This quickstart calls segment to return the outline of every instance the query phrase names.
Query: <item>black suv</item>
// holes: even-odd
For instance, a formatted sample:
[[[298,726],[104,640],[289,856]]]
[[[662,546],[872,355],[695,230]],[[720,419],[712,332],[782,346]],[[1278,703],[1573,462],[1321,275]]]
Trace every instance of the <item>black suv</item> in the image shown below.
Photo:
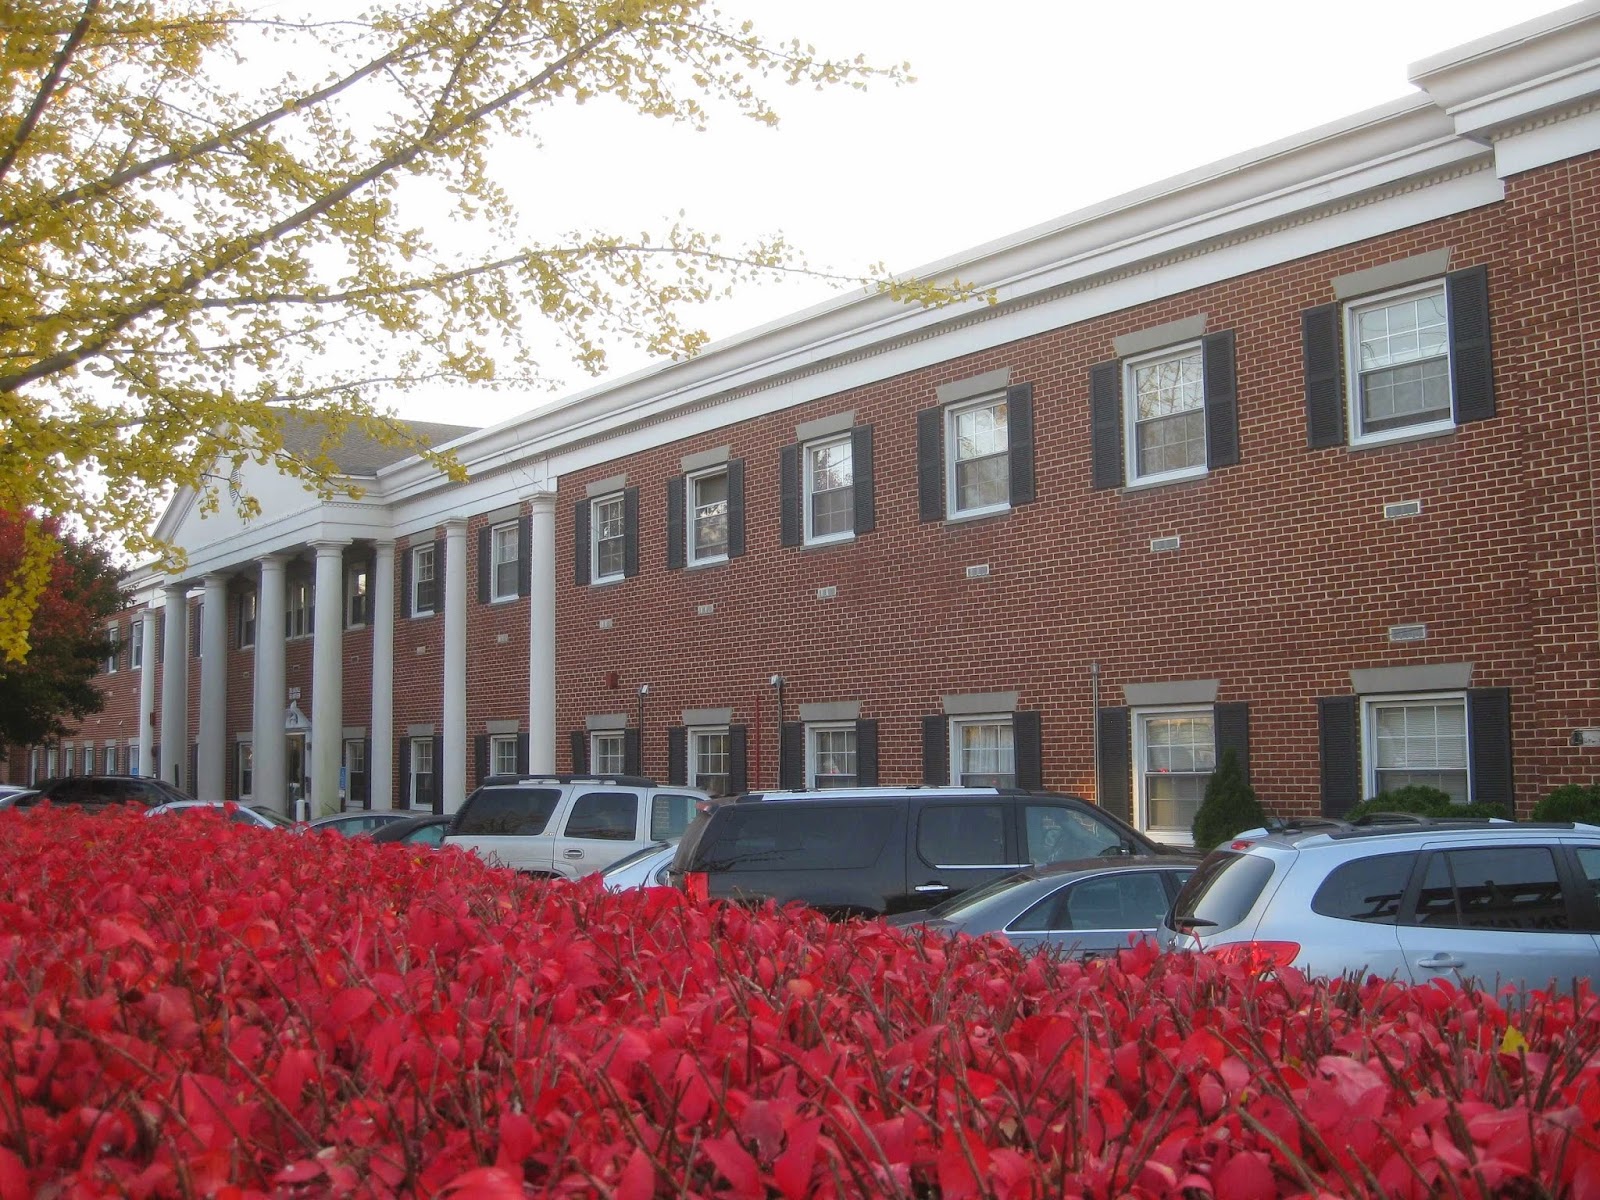
[[[17,801],[17,807],[24,808],[47,802],[56,805],[70,805],[98,809],[111,804],[128,803],[149,807],[193,798],[157,777],[84,775],[59,778],[42,784],[36,795],[25,797]]]
[[[673,884],[700,898],[804,903],[834,916],[880,915],[922,909],[1017,870],[1050,861],[1164,852],[1161,846],[1098,807],[1075,797],[1007,789],[960,787],[912,788],[880,787],[818,792],[754,793],[704,813],[685,832],[669,873]]]

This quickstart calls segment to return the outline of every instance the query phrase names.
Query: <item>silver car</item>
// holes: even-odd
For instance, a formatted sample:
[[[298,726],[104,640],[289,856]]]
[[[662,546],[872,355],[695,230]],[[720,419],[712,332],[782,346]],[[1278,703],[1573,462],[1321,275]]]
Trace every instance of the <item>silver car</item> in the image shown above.
[[[1245,833],[1210,854],[1181,891],[1157,938],[1165,948],[1206,950],[1296,967],[1313,975],[1372,974],[1421,985],[1439,978],[1484,987],[1567,988],[1581,978],[1600,988],[1600,826],[1413,819],[1395,825]]]
[[[268,829],[280,829],[298,833],[300,828],[296,823],[276,812],[264,807],[242,805],[217,801],[191,800],[180,800],[159,805],[143,810],[146,817],[159,817],[176,814],[191,814],[203,812],[211,812],[223,817],[230,823]]]
[[[636,851],[604,868],[600,873],[602,886],[611,892],[649,886],[670,886],[668,872],[677,848],[676,842],[653,844]]]
[[[899,927],[921,926],[944,933],[999,934],[1023,949],[1051,948],[1081,958],[1111,954],[1139,939],[1152,937],[1171,903],[1201,860],[1174,855],[1104,858],[1053,863],[1011,874],[966,892],[931,909],[890,916],[886,923]]]

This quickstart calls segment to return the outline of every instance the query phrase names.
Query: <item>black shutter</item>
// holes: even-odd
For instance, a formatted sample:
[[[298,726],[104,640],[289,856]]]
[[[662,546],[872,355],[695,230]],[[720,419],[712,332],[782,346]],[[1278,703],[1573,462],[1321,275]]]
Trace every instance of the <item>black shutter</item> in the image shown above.
[[[1248,784],[1250,774],[1249,755],[1249,704],[1242,702],[1215,704],[1213,712],[1215,749],[1219,762],[1224,750],[1234,749],[1242,775]]]
[[[1340,305],[1334,302],[1302,311],[1302,342],[1305,398],[1307,411],[1308,447],[1315,448],[1341,445],[1345,440],[1345,425],[1340,336]]]
[[[778,785],[781,789],[798,790],[805,786],[804,757],[805,727],[803,722],[783,722],[781,726],[779,760]]]
[[[863,719],[855,721],[858,786],[869,787],[879,786],[878,755],[878,722],[873,719]]]
[[[1042,790],[1042,729],[1041,714],[1036,711],[1018,711],[1012,717],[1015,761],[1016,785],[1021,788],[1032,791]]]
[[[479,603],[488,603],[491,598],[491,566],[492,544],[492,527],[487,526],[480,530],[478,538],[478,569],[477,574]]]
[[[732,558],[742,556],[746,553],[744,487],[744,462],[740,458],[728,461],[727,471],[728,556]]]
[[[187,786],[182,788],[191,796],[198,797],[197,779],[198,767],[198,745],[192,743],[189,748],[187,771],[188,772],[186,781],[179,781],[181,786],[186,782]]]
[[[1124,439],[1121,389],[1122,367],[1120,359],[1093,365],[1089,370],[1091,425],[1092,486],[1097,489],[1122,487],[1124,480]]]
[[[748,790],[747,751],[748,738],[746,725],[729,725],[729,794],[740,795]]]
[[[687,783],[687,731],[684,726],[669,727],[667,735],[668,749],[667,784],[684,787]]]
[[[944,413],[942,407],[917,413],[919,519],[923,521],[943,520],[945,514],[945,478],[943,454]]]
[[[238,747],[237,743],[228,743],[225,748],[225,774],[222,799],[236,801],[242,798],[236,793]],[[109,759],[105,763],[105,774],[116,774],[114,765]],[[93,765],[91,761],[89,773],[94,773]]]
[[[588,772],[588,735],[586,730],[573,730],[570,735],[571,765],[572,772],[578,776]]]
[[[1446,278],[1446,288],[1450,342],[1450,363],[1455,421],[1459,424],[1493,417],[1497,413],[1492,373],[1487,268],[1481,265],[1450,273]]]
[[[574,507],[574,579],[577,586],[587,586],[591,581],[591,548],[590,517],[591,507],[588,499],[576,503]]]
[[[475,739],[475,767],[477,784],[481,786],[489,774],[489,739],[487,735],[478,735]]]
[[[637,576],[639,572],[639,488],[635,486],[624,490],[624,576],[630,578]]]
[[[432,811],[436,814],[443,814],[444,806],[442,782],[444,761],[444,745],[442,736],[436,736],[432,739],[433,751],[433,771],[430,782],[432,789]]]
[[[516,734],[516,769],[519,774],[528,774],[530,769],[529,764],[530,757],[529,742],[529,733],[525,731]]]
[[[801,448],[797,443],[780,448],[780,541],[783,546],[796,546],[801,544],[803,538],[800,464]]]
[[[1231,330],[1205,336],[1202,343],[1207,459],[1208,469],[1235,465],[1239,462],[1235,335]]]
[[[1319,749],[1323,816],[1341,817],[1362,800],[1358,718],[1358,701],[1356,697],[1318,698],[1319,732]]]
[[[1098,777],[1096,783],[1096,798],[1099,805],[1130,824],[1134,821],[1131,773],[1131,716],[1128,707],[1099,708],[1097,724]]]
[[[1016,506],[1032,502],[1036,496],[1035,473],[1033,388],[1030,382],[1009,387],[1006,392],[1010,489],[1010,505]]]
[[[372,809],[371,738],[363,738],[361,742],[363,749],[362,761],[363,769],[361,776],[361,806],[366,809]]]
[[[686,480],[684,476],[678,475],[669,478],[667,482],[666,543],[666,564],[669,569],[683,569],[686,565]]]
[[[1512,739],[1509,690],[1504,688],[1469,689],[1467,696],[1469,739],[1471,751],[1472,802],[1503,805],[1507,818],[1516,816],[1512,763]]]
[[[531,516],[522,516],[518,522],[518,595],[525,597],[531,595]]]
[[[410,738],[404,737],[397,739],[395,757],[397,768],[396,786],[403,807],[411,807],[414,799],[411,792],[410,751]]]
[[[413,568],[413,548],[409,546],[400,554],[400,614],[408,618],[413,615],[413,597],[411,584]],[[258,622],[262,615],[258,607]]]
[[[851,432],[851,446],[854,532],[858,535],[872,531],[875,527],[875,507],[873,459],[873,426],[855,426]]]
[[[933,786],[948,785],[950,781],[949,762],[949,728],[947,719],[941,715],[922,717],[922,783]]]
[[[434,596],[433,613],[440,616],[445,610],[447,569],[446,554],[447,542],[443,539],[436,539],[433,544],[434,550],[434,577],[433,586]]]
[[[643,774],[641,756],[641,738],[639,729],[630,727],[623,730],[623,770],[625,774],[639,776]]]

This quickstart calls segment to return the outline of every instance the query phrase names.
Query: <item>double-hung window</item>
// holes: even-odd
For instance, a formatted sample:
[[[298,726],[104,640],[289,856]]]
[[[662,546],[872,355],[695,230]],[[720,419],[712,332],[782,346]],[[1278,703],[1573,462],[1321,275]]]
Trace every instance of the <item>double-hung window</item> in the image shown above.
[[[817,544],[846,539],[855,534],[855,502],[852,439],[847,435],[805,445],[804,450],[804,539],[807,544]]]
[[[951,765],[951,783],[966,786],[1016,787],[1016,761],[1013,723],[1010,717],[975,716],[952,719],[950,729]]]
[[[289,581],[287,589],[286,638],[297,638],[309,636],[312,632],[314,619],[314,601],[313,584],[311,580],[303,578]]]
[[[591,770],[598,776],[611,776],[623,774],[625,767],[625,735],[622,731],[591,732],[590,739]]]
[[[1135,808],[1139,826],[1166,843],[1188,843],[1192,838],[1193,824],[1217,760],[1214,709],[1209,706],[1183,709],[1134,712],[1133,737]]]
[[[1419,785],[1437,788],[1459,803],[1466,803],[1470,797],[1468,722],[1466,697],[1461,692],[1363,698],[1363,760],[1366,765],[1367,796],[1375,796],[1407,786]]]
[[[729,557],[729,474],[725,465],[717,468],[689,475],[686,483],[688,559],[690,565],[724,561]]]
[[[346,627],[355,628],[365,626],[368,622],[370,614],[369,583],[369,569],[366,563],[351,565],[346,572]]]
[[[120,624],[113,624],[107,628],[108,651],[107,656],[103,664],[103,668],[106,673],[115,673],[118,669],[121,645],[122,628]]]
[[[241,800],[253,798],[253,742],[241,741],[236,744],[236,796]]]
[[[254,647],[255,641],[258,594],[254,590],[242,595],[239,600],[238,617],[238,645],[241,649]]]
[[[518,775],[518,737],[514,734],[508,735],[491,735],[489,742],[489,763],[491,773],[497,775]]]
[[[142,621],[135,620],[129,627],[129,665],[132,670],[142,669],[143,661],[143,626]]]
[[[1128,472],[1129,481],[1136,484],[1165,482],[1205,474],[1207,463],[1205,381],[1200,343],[1125,361],[1124,389],[1131,402],[1125,405]]]
[[[852,787],[858,783],[858,758],[857,729],[854,722],[831,724],[812,724],[807,726],[806,786],[811,789],[822,789]]]
[[[730,780],[730,735],[726,728],[716,729],[689,729],[688,734],[688,763],[689,773],[688,786],[697,787],[714,796],[728,795]]]
[[[1451,392],[1449,322],[1443,281],[1389,293],[1346,307],[1346,373],[1351,445],[1447,430],[1453,426]]]
[[[436,544],[431,542],[411,549],[411,612],[413,616],[427,616],[435,613],[438,598],[436,574]]]
[[[520,565],[519,556],[519,521],[510,521],[493,526],[490,532],[490,601],[506,601],[518,598]]]
[[[592,546],[591,581],[597,583],[623,579],[625,574],[626,524],[624,494],[616,493],[592,500],[591,513]]]
[[[1010,505],[1010,466],[1007,398],[1001,394],[950,407],[946,413],[949,460],[947,510],[951,516],[968,516],[1003,510]]]
[[[939,389],[943,405],[917,413],[919,520],[961,520],[1001,513],[1035,500],[1032,384],[1004,385],[1002,370],[959,385],[945,385]],[[858,477],[863,473],[858,455],[851,468]]]
[[[428,808],[433,806],[436,793],[435,784],[434,739],[430,737],[412,737],[409,746],[409,773],[407,781],[411,806],[417,808]]]
[[[1092,485],[1098,489],[1154,486],[1203,477],[1211,470],[1234,465],[1239,461],[1238,407],[1235,335],[1229,330],[1205,333],[1203,315],[1116,339],[1125,356],[1091,366],[1088,373],[1091,425]]]

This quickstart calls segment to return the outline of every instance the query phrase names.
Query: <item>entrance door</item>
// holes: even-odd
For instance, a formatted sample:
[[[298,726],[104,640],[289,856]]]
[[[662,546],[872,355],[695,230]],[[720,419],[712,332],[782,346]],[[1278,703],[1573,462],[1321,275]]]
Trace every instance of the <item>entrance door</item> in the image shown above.
[[[288,812],[296,820],[308,820],[314,815],[309,812],[308,784],[307,771],[308,767],[307,740],[305,734],[287,734],[286,740],[285,775]]]

